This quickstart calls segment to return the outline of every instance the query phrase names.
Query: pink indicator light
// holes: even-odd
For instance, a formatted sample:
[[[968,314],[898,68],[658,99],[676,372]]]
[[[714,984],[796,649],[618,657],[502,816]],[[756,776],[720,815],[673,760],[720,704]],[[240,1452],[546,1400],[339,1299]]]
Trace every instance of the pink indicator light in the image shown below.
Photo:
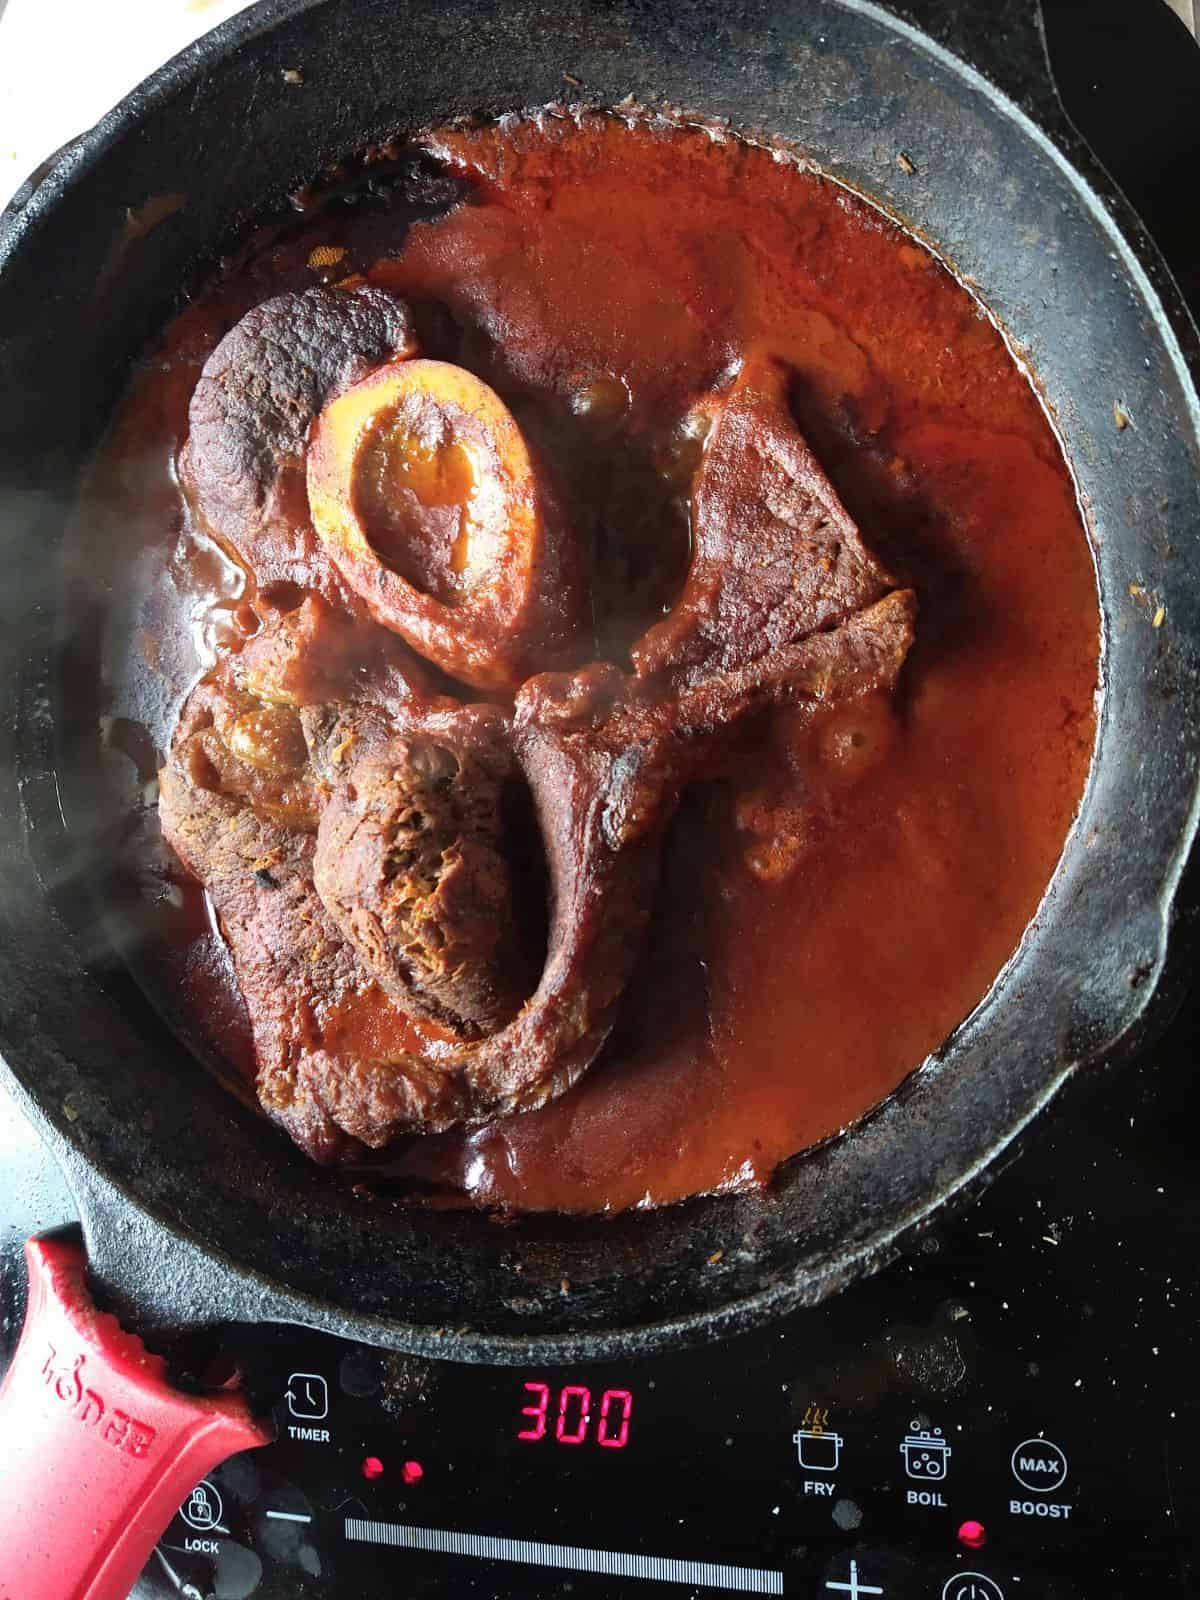
[[[361,1462],[361,1470],[363,1477],[369,1480],[376,1480],[384,1474],[384,1464],[378,1457],[368,1456]]]
[[[980,1549],[987,1543],[987,1533],[983,1524],[976,1520],[968,1520],[963,1522],[959,1528],[957,1537],[964,1546],[973,1549]]]
[[[411,1486],[421,1481],[424,1476],[424,1469],[420,1462],[410,1459],[403,1464],[401,1476],[405,1484]]]

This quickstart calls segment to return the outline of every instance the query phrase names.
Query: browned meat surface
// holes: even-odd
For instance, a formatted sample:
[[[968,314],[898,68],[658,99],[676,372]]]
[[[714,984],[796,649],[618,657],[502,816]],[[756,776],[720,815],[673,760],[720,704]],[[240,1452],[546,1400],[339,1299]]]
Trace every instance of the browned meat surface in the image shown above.
[[[339,597],[344,592],[317,539],[309,517],[305,479],[305,452],[310,425],[329,400],[390,357],[414,355],[417,347],[407,306],[386,291],[368,286],[351,291],[316,286],[301,293],[283,293],[252,309],[227,333],[207,360],[189,406],[189,437],[181,454],[180,475],[187,495],[204,524],[241,557],[264,591],[279,583],[319,589]]]
[[[495,1031],[513,1016],[535,982],[534,956],[514,916],[512,873],[505,852],[505,796],[517,778],[509,720],[498,708],[481,706],[434,713],[376,745],[351,765],[330,799],[319,828],[314,865],[317,892],[365,968],[411,1015],[429,1018],[468,1038]]]
[[[222,794],[238,806],[249,807],[266,820],[297,831],[315,833],[324,801],[313,780],[302,724],[293,708],[267,703],[239,687],[229,662],[224,662],[190,695],[178,725],[172,757],[186,747],[186,767],[190,780],[203,790]],[[182,849],[178,851],[193,872],[197,868]]]
[[[395,707],[433,696],[429,674],[422,663],[398,638],[383,629],[351,621],[322,598],[310,595],[297,609],[277,617],[250,640],[230,664],[238,686],[264,701],[300,708],[340,704],[358,705],[367,702]]]
[[[198,689],[162,781],[165,834],[212,893],[253,1023],[262,1103],[315,1156],[384,1145],[403,1133],[478,1124],[552,1100],[588,1070],[613,1028],[654,904],[663,838],[686,785],[721,769],[750,715],[773,704],[818,705],[893,688],[911,642],[915,604],[873,560],[786,410],[784,369],[767,360],[752,361],[720,405],[694,492],[695,555],[679,605],[634,651],[635,675],[606,664],[528,679],[512,713],[435,698],[368,630],[364,636],[317,600],[273,624],[247,646],[233,677]],[[532,797],[549,881],[549,930],[544,968],[534,985],[529,944],[518,931],[500,800],[518,765]],[[246,717],[282,759],[256,766],[238,742]],[[403,1029],[415,1017],[448,1031],[422,1042]],[[290,827],[283,796],[299,808]]]
[[[287,1118],[299,1072],[314,1052],[322,1051],[329,1026],[347,1000],[379,1008],[387,999],[364,984],[364,973],[315,891],[312,872],[315,833],[285,826],[265,811],[220,787],[208,758],[215,735],[206,729],[179,741],[161,778],[161,809],[165,835],[184,863],[206,883],[234,958],[238,979],[252,1024],[260,1098],[265,1109],[279,1119],[316,1160],[334,1158],[346,1143],[331,1124],[310,1119],[302,1126]]]
[[[663,705],[611,705],[612,676],[596,670],[568,680],[535,679],[518,706],[516,744],[536,805],[549,869],[552,915],[547,961],[537,989],[509,1026],[476,1044],[387,1049],[388,1038],[402,1040],[403,1009],[377,982],[342,933],[315,886],[311,813],[281,819],[283,780],[263,781],[248,796],[240,765],[223,749],[210,712],[192,712],[162,776],[161,810],[165,834],[187,866],[207,883],[231,949],[253,1026],[262,1104],[318,1160],[347,1153],[345,1137],[378,1148],[404,1132],[442,1130],[542,1104],[564,1091],[594,1060],[614,1024],[654,901],[661,841],[682,786],[713,759],[704,739],[679,738]],[[896,595],[794,651],[795,678],[776,692],[801,700],[892,687],[911,638],[911,607],[906,595]]]
[[[648,631],[632,652],[639,675],[665,674],[679,693],[733,673],[747,685],[776,652],[881,598],[895,583],[866,550],[858,530],[792,418],[788,403],[788,370],[770,355],[757,353],[749,357],[716,414],[693,489],[693,554],[683,593],[668,617]]]

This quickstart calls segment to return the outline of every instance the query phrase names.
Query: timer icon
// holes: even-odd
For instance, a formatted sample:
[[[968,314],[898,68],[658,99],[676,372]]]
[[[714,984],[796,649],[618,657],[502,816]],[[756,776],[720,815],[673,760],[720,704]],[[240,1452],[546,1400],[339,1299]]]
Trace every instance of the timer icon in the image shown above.
[[[329,1406],[328,1385],[323,1376],[300,1372],[289,1375],[286,1396],[290,1413],[298,1419],[318,1421],[328,1417]]]

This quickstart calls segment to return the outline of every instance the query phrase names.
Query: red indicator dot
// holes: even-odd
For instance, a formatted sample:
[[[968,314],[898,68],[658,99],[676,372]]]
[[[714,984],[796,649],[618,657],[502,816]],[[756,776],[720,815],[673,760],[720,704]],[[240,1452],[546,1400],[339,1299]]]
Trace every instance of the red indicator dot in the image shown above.
[[[424,1469],[420,1462],[413,1460],[409,1460],[404,1463],[402,1470],[402,1477],[405,1485],[412,1485],[421,1481],[424,1476]]]
[[[987,1533],[983,1524],[975,1520],[967,1520],[962,1523],[958,1531],[958,1539],[965,1546],[972,1549],[980,1549],[987,1543]]]
[[[368,1456],[362,1462],[361,1467],[362,1475],[369,1480],[379,1479],[384,1473],[384,1464],[378,1457]]]

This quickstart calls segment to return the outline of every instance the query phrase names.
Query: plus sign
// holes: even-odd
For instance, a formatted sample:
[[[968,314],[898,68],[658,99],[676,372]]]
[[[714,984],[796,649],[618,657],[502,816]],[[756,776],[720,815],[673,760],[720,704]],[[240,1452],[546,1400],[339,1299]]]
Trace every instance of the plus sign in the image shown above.
[[[872,1595],[881,1595],[885,1592],[881,1588],[860,1583],[856,1560],[850,1560],[849,1583],[827,1581],[825,1589],[844,1592],[852,1600],[859,1600],[859,1596]]]

